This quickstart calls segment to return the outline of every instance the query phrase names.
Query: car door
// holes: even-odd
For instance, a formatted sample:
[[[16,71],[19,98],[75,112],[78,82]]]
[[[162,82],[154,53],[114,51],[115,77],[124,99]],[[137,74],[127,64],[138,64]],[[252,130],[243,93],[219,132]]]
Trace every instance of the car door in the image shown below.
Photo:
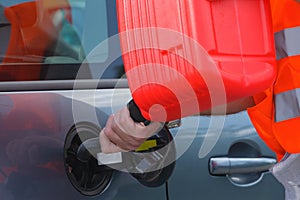
[[[108,116],[127,104],[131,98],[123,67],[118,35],[115,0],[71,0],[67,1],[37,0],[35,1],[17,1],[13,4],[4,2],[1,15],[0,38],[1,42],[0,89],[0,140],[1,144],[0,177],[0,197],[6,200],[29,199],[89,199],[110,200],[133,199],[222,199],[283,199],[283,188],[267,170],[275,161],[275,156],[258,137],[245,112],[234,115],[213,117],[203,116],[192,116],[169,123],[154,140],[172,149],[164,152],[154,151],[153,155],[161,155],[161,158],[169,158],[168,162],[153,173],[129,173],[110,166],[98,165],[95,157],[88,155],[88,160],[82,160],[79,155],[82,145],[91,140],[96,141],[100,131],[104,126]]]
[[[250,199],[284,199],[284,189],[267,169],[275,163],[275,155],[261,140],[251,123],[245,110],[244,111],[233,115],[208,117],[206,116],[193,116],[182,119],[180,130],[173,130],[181,135],[175,140],[178,144],[177,147],[188,146],[184,151],[183,155],[176,160],[176,168],[169,182],[169,191],[171,198],[180,199]]]

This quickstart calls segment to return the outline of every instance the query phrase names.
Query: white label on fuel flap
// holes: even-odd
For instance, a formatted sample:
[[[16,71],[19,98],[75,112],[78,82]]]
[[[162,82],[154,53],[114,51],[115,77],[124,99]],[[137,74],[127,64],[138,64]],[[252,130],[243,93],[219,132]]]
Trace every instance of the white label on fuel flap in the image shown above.
[[[99,165],[104,165],[115,164],[122,163],[122,153],[120,152],[116,152],[118,153],[97,153],[98,166]]]

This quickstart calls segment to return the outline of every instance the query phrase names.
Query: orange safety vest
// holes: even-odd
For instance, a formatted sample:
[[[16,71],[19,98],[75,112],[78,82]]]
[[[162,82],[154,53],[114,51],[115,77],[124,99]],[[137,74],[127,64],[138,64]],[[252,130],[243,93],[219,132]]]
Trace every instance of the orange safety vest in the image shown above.
[[[276,152],[279,161],[285,153],[300,153],[300,13],[300,1],[292,0],[270,0],[271,4],[276,51],[277,67],[277,77],[273,86],[262,93],[254,96],[254,100],[257,105],[248,109],[248,113],[252,122],[258,133],[261,137],[272,150]]]

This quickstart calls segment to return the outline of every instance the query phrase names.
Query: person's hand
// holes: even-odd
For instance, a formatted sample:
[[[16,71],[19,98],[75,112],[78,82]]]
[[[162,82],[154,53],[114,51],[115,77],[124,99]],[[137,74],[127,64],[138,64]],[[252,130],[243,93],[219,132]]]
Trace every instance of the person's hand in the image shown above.
[[[162,123],[158,122],[151,122],[147,127],[142,123],[137,123],[133,121],[126,106],[122,109],[114,114],[110,116],[105,126],[100,133],[100,139],[101,151],[104,153],[108,153],[129,151],[137,149],[145,140],[154,134],[163,127]]]

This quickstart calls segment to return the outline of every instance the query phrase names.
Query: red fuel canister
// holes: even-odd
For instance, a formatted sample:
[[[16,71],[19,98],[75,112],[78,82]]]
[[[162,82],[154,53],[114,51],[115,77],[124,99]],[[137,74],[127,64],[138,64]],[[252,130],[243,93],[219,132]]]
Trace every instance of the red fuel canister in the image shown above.
[[[142,114],[146,119],[156,121],[168,121],[199,113],[201,111],[244,97],[250,96],[262,91],[270,86],[275,78],[275,53],[272,28],[270,5],[268,0],[147,0],[117,0],[118,19],[121,45],[126,74],[134,101],[140,109]]]

